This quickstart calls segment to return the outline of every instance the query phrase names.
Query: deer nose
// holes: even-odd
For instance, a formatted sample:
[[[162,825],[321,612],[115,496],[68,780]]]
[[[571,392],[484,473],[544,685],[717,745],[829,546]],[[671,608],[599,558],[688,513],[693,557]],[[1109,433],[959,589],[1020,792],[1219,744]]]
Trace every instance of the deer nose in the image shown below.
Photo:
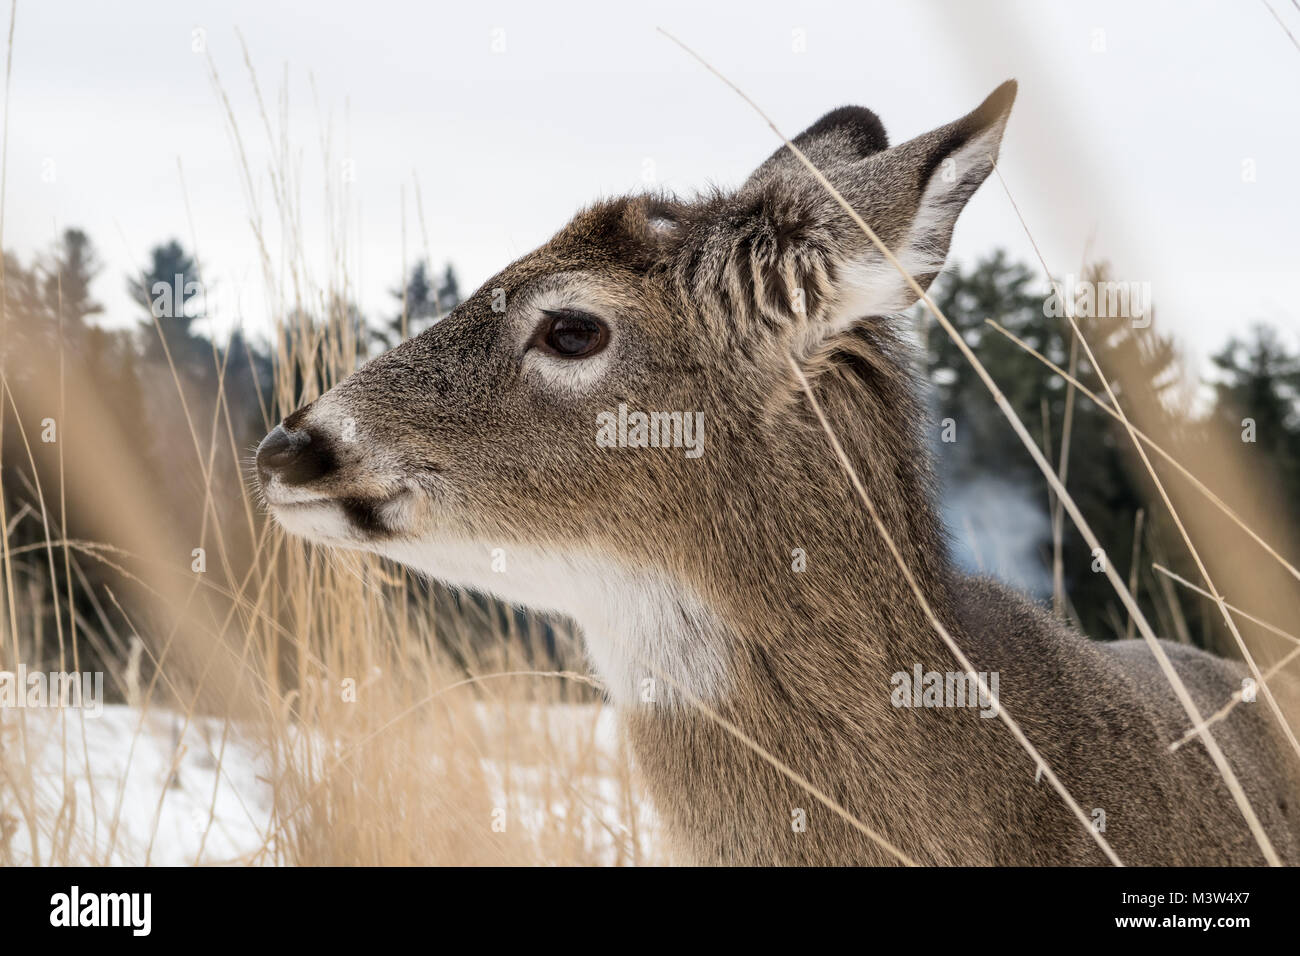
[[[278,425],[260,442],[256,455],[256,463],[259,477],[264,483],[277,476],[284,485],[301,485],[319,478],[326,474],[333,466],[332,457],[320,441],[313,442],[311,432],[286,430],[282,425]]]

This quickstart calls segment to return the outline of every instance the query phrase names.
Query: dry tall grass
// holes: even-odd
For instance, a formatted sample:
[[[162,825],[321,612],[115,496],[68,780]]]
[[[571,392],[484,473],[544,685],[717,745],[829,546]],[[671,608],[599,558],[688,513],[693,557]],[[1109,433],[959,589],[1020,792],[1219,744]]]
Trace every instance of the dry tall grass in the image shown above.
[[[321,552],[289,538],[262,516],[248,469],[249,448],[238,447],[223,379],[229,351],[213,350],[219,393],[194,403],[167,355],[184,431],[171,437],[174,454],[203,475],[193,506],[203,517],[199,541],[182,540],[155,506],[153,488],[169,476],[146,474],[125,450],[124,430],[135,427],[63,374],[62,339],[58,355],[23,357],[45,365],[23,390],[0,389],[32,450],[39,421],[51,414],[59,420],[59,488],[30,488],[35,505],[1,517],[4,601],[0,603],[0,670],[80,670],[75,651],[85,641],[109,661],[106,685],[131,704],[136,736],[110,749],[85,711],[0,710],[0,862],[50,864],[147,863],[175,859],[175,834],[168,831],[168,801],[197,805],[186,842],[196,863],[311,864],[638,864],[659,862],[653,828],[624,750],[569,630],[413,579],[402,569],[372,556]],[[364,343],[351,320],[350,199],[343,184],[329,187],[323,207],[337,228],[329,275],[316,275],[308,266],[286,135],[262,109],[262,133],[273,156],[271,209],[261,208],[241,130],[214,68],[213,88],[224,103],[264,270],[265,299],[275,317],[274,376],[261,399],[267,427],[350,372],[363,357]],[[129,611],[110,589],[59,593],[57,569],[88,587],[85,567],[110,564],[143,595],[151,614],[121,630]],[[239,808],[241,826],[258,834],[245,851],[223,858],[221,805],[246,800],[233,778],[247,776],[251,759],[267,806]],[[40,522],[44,541],[37,551],[10,543],[22,522]],[[70,513],[97,529],[93,541],[67,540],[61,529]],[[74,611],[79,596],[105,611],[91,620]],[[207,571],[192,570],[195,548],[204,548]],[[334,165],[328,133],[322,131],[323,162]],[[64,468],[63,448],[75,449],[75,464]],[[53,608],[57,635],[41,627]],[[194,792],[195,780],[212,781],[211,792]],[[285,239],[272,249],[266,236],[273,231]],[[578,670],[553,670],[557,658]]]

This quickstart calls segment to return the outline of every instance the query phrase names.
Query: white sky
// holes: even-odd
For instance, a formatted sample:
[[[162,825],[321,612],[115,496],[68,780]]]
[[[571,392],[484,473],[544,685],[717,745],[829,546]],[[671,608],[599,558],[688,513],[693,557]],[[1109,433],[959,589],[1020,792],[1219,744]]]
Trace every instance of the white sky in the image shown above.
[[[275,153],[262,125],[235,30],[242,32],[271,113],[287,93],[290,153],[309,261],[319,280],[329,274],[340,231],[327,214],[324,141],[328,137],[330,187],[338,192],[342,160],[353,160],[356,180],[346,188],[348,273],[364,310],[387,312],[402,269],[402,193],[405,188],[407,259],[424,253],[412,184],[418,176],[433,261],[454,261],[466,293],[510,260],[545,241],[582,203],[639,188],[649,159],[661,185],[686,193],[709,182],[737,185],[777,144],[770,130],[729,90],[654,29],[661,25],[712,60],[793,135],[832,107],[855,102],[877,111],[895,143],[958,117],[1009,76],[1021,83],[1001,156],[1004,173],[1053,272],[1077,272],[1086,246],[1114,263],[1116,278],[1151,283],[1159,321],[1202,358],[1235,328],[1257,318],[1300,329],[1300,182],[1300,52],[1259,2],[844,2],[466,3],[313,2],[136,2],[128,5],[47,0],[18,6],[8,133],[4,245],[26,259],[69,225],[86,229],[108,265],[94,289],[116,323],[132,315],[123,274],[145,263],[149,247],[173,235],[197,245],[225,321],[240,311],[252,329],[264,329],[268,303],[237,157],[203,56],[192,51],[192,30],[201,26],[242,135],[259,203],[272,220],[269,170]],[[1033,254],[999,184],[983,186],[959,222],[952,255],[966,262],[1000,244],[1030,262]],[[1288,0],[1266,0],[1299,37],[1300,11]],[[1254,160],[1258,181],[1242,182],[1245,159]],[[794,30],[805,31],[807,52],[793,52]],[[493,53],[494,29],[504,30],[505,53]],[[273,253],[283,245],[272,223],[268,237]],[[1106,51],[1093,52],[1099,29]]]

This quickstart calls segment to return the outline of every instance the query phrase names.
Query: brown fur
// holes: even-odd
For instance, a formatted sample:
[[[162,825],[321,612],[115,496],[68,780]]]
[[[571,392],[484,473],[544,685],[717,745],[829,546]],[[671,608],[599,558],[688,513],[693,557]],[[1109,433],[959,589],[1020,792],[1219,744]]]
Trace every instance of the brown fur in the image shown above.
[[[1126,864],[1259,863],[1263,858],[1200,743],[1167,752],[1188,722],[1144,645],[1091,643],[1008,589],[954,570],[937,513],[922,410],[905,341],[887,315],[910,299],[845,215],[783,148],[738,190],[689,201],[645,195],[599,203],[580,214],[548,244],[505,269],[436,326],[367,365],[285,424],[310,451],[290,484],[275,466],[261,470],[269,502],[286,527],[326,543],[382,552],[449,581],[576,616],[593,644],[663,627],[633,646],[653,657],[662,632],[665,656],[642,673],[715,691],[705,703],[913,859],[928,864],[1060,864],[1105,862],[1100,850],[1001,723],[968,708],[898,708],[890,702],[895,672],[956,670],[838,465],[785,360],[795,354],[902,554],[938,615],[979,670],[999,672],[1001,699],[1086,811],[1105,810],[1106,837]],[[662,689],[647,702],[616,695],[650,792],[683,859],[706,863],[837,864],[894,862],[876,845],[685,700]],[[988,173],[1015,90],[1006,85],[969,116],[890,150],[874,115],[852,107],[829,114],[797,141],[893,248],[910,251],[924,285],[938,269],[960,207]],[[1281,856],[1292,863],[1300,853],[1300,780],[1262,705],[1241,705],[1215,731]],[[613,328],[604,372],[580,387],[558,387],[527,345],[545,296],[573,299]],[[618,407],[703,411],[708,450],[695,460],[671,449],[608,450],[593,441],[595,415]],[[1204,713],[1218,709],[1240,683],[1241,668],[1179,645],[1167,648]],[[485,567],[494,547],[523,566],[494,578]],[[880,308],[854,300],[854,283],[870,285]],[[806,553],[806,570],[791,568],[795,548]],[[356,424],[356,441],[339,438],[345,421]],[[597,635],[606,617],[627,627]]]

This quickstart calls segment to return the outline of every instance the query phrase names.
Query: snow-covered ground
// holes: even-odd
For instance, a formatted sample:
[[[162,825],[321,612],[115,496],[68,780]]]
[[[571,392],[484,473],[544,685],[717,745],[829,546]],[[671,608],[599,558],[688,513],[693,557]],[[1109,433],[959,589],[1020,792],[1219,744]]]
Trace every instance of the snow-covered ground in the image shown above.
[[[183,715],[154,709],[145,714],[124,705],[107,705],[98,717],[83,716],[76,710],[32,709],[20,711],[0,709],[0,743],[6,751],[5,766],[12,772],[28,771],[41,823],[35,854],[25,816],[11,799],[4,810],[19,821],[9,841],[13,853],[26,862],[47,862],[58,857],[51,844],[65,835],[50,826],[67,794],[75,803],[74,841],[65,857],[74,862],[110,862],[115,865],[188,865],[196,863],[240,862],[260,848],[271,821],[270,787],[258,774],[264,763],[253,743],[230,732],[222,752],[222,722],[198,717],[186,727]],[[20,792],[26,791],[26,781],[16,784]],[[218,775],[217,754],[223,754]]]
[[[509,722],[524,723],[532,734],[544,734],[554,748],[555,763],[505,766],[501,761],[483,760],[479,761],[496,803],[505,804],[507,769],[515,814],[525,828],[537,832],[553,820],[569,822],[570,813],[578,814],[577,824],[589,859],[609,866],[635,858],[654,862],[662,840],[658,817],[647,799],[639,799],[629,812],[624,780],[627,769],[621,730],[612,708],[586,705],[517,705],[509,710],[480,702],[475,710],[489,740],[509,737]],[[556,766],[584,768],[579,773],[556,772]],[[547,801],[548,792],[557,796]],[[555,786],[561,780],[566,787]]]
[[[0,781],[0,824],[8,824],[10,853],[22,862],[110,862],[115,865],[178,865],[269,862],[269,854],[259,854],[272,827],[272,793],[268,757],[257,740],[241,735],[237,725],[209,718],[195,718],[187,724],[183,715],[156,709],[145,712],[123,705],[108,705],[100,716],[83,719],[78,710],[0,710],[0,747],[5,752],[2,766],[12,773],[30,773],[30,780]],[[498,707],[480,704],[475,710],[487,739],[501,739],[513,723],[544,734],[569,766],[583,768],[554,799],[555,767],[479,761],[493,798],[504,805],[507,781],[519,821],[530,831],[573,813],[591,859],[612,863],[626,858],[635,833],[641,859],[651,857],[658,830],[652,809],[641,800],[631,828],[620,773],[625,770],[617,725],[608,708],[575,705]],[[13,793],[35,793],[38,835],[34,849],[25,813]],[[58,826],[61,804],[73,814],[74,826]],[[61,853],[53,846],[70,835],[72,843]],[[438,761],[430,759],[430,773],[438,773]]]

